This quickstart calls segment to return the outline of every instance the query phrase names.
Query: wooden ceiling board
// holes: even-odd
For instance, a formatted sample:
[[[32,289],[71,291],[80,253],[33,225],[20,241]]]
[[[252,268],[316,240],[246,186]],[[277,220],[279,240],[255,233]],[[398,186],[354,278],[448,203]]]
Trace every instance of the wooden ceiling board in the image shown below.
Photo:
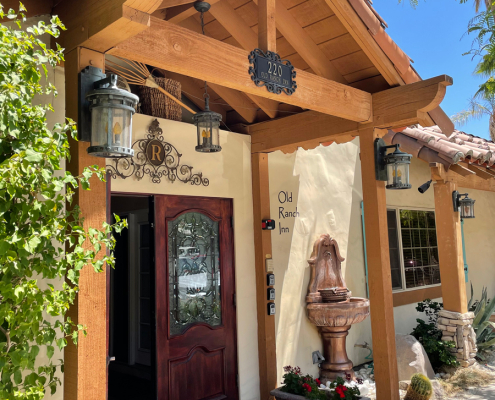
[[[310,25],[334,15],[334,14],[328,5],[322,0],[308,0],[304,2],[293,8],[289,11],[292,15],[298,22],[303,28]]]
[[[382,75],[379,75],[372,77],[359,81],[350,84],[350,86],[358,89],[365,90],[370,93],[376,93],[385,90],[390,89],[390,85],[388,83]]]
[[[348,33],[347,29],[343,25],[340,21],[337,16],[333,15],[332,16],[305,27],[304,30],[312,39],[316,44],[319,44]]]
[[[288,9],[290,9],[308,0],[280,0],[284,6]]]
[[[349,33],[343,35],[320,44],[318,46],[323,52],[329,60],[333,60],[344,56],[348,54],[356,52],[361,50],[359,46]]]
[[[258,24],[258,10],[257,5],[253,2],[251,1],[236,9],[236,12],[238,12],[249,26],[252,27]]]
[[[204,19],[205,25],[215,20],[215,19],[210,12],[206,12],[204,15]],[[196,22],[200,23],[200,13],[198,12],[197,12],[192,16],[198,21]]]
[[[231,36],[231,34],[216,20],[215,20],[206,25],[205,26],[205,31],[209,37],[211,37],[220,41],[222,41],[227,38]]]
[[[335,66],[340,73],[344,76],[349,74],[366,68],[373,67],[373,64],[362,50],[357,51],[357,52],[349,54],[345,56],[332,60],[333,65]]]
[[[347,81],[352,83],[353,82],[361,81],[361,80],[380,75],[380,73],[376,67],[374,66],[373,66],[345,75],[345,77]]]
[[[252,1],[253,0],[225,0],[235,9],[236,9]]]

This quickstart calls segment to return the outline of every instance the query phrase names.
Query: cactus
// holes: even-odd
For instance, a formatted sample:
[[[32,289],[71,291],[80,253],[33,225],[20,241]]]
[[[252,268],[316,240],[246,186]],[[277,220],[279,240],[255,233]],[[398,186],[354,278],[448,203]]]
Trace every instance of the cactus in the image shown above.
[[[413,375],[411,379],[411,383],[409,386],[404,400],[429,400],[431,396],[433,391],[432,386],[430,381],[427,377],[423,375],[418,373]]]

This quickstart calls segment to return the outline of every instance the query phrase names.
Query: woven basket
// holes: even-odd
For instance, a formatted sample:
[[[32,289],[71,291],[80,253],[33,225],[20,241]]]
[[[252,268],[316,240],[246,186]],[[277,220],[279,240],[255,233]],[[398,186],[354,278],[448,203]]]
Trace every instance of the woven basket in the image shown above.
[[[140,90],[140,113],[156,117],[179,121],[182,121],[182,107],[176,102],[169,98],[158,90],[144,86]],[[154,77],[157,84],[175,97],[179,99],[181,98],[181,86],[180,82],[166,78]]]

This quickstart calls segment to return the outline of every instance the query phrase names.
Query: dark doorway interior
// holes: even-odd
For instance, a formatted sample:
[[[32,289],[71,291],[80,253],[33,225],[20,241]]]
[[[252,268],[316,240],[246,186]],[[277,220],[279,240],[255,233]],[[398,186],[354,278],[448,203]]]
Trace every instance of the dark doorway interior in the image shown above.
[[[127,219],[129,228],[114,236],[117,241],[115,251],[116,262],[115,267],[110,273],[110,329],[109,356],[116,359],[109,364],[109,400],[141,399],[140,400],[154,399],[156,382],[153,364],[154,357],[152,313],[153,296],[152,292],[153,278],[152,253],[153,249],[150,232],[149,215],[149,197],[125,196],[114,195],[111,200],[111,213]]]

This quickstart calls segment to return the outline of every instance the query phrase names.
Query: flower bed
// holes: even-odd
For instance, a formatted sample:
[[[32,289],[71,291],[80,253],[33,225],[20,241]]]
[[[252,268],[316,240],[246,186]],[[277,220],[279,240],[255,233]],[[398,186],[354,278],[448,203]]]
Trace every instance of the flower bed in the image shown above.
[[[314,400],[356,400],[360,399],[364,400],[369,398],[361,396],[360,388],[368,390],[363,388],[362,381],[358,383],[352,381],[350,375],[346,373],[346,380],[339,378],[332,382],[326,382],[326,385],[309,375],[303,375],[299,367],[294,367],[288,366],[284,368],[285,373],[283,377],[283,382],[284,386],[274,390],[270,393],[278,400],[301,400],[305,399]]]

